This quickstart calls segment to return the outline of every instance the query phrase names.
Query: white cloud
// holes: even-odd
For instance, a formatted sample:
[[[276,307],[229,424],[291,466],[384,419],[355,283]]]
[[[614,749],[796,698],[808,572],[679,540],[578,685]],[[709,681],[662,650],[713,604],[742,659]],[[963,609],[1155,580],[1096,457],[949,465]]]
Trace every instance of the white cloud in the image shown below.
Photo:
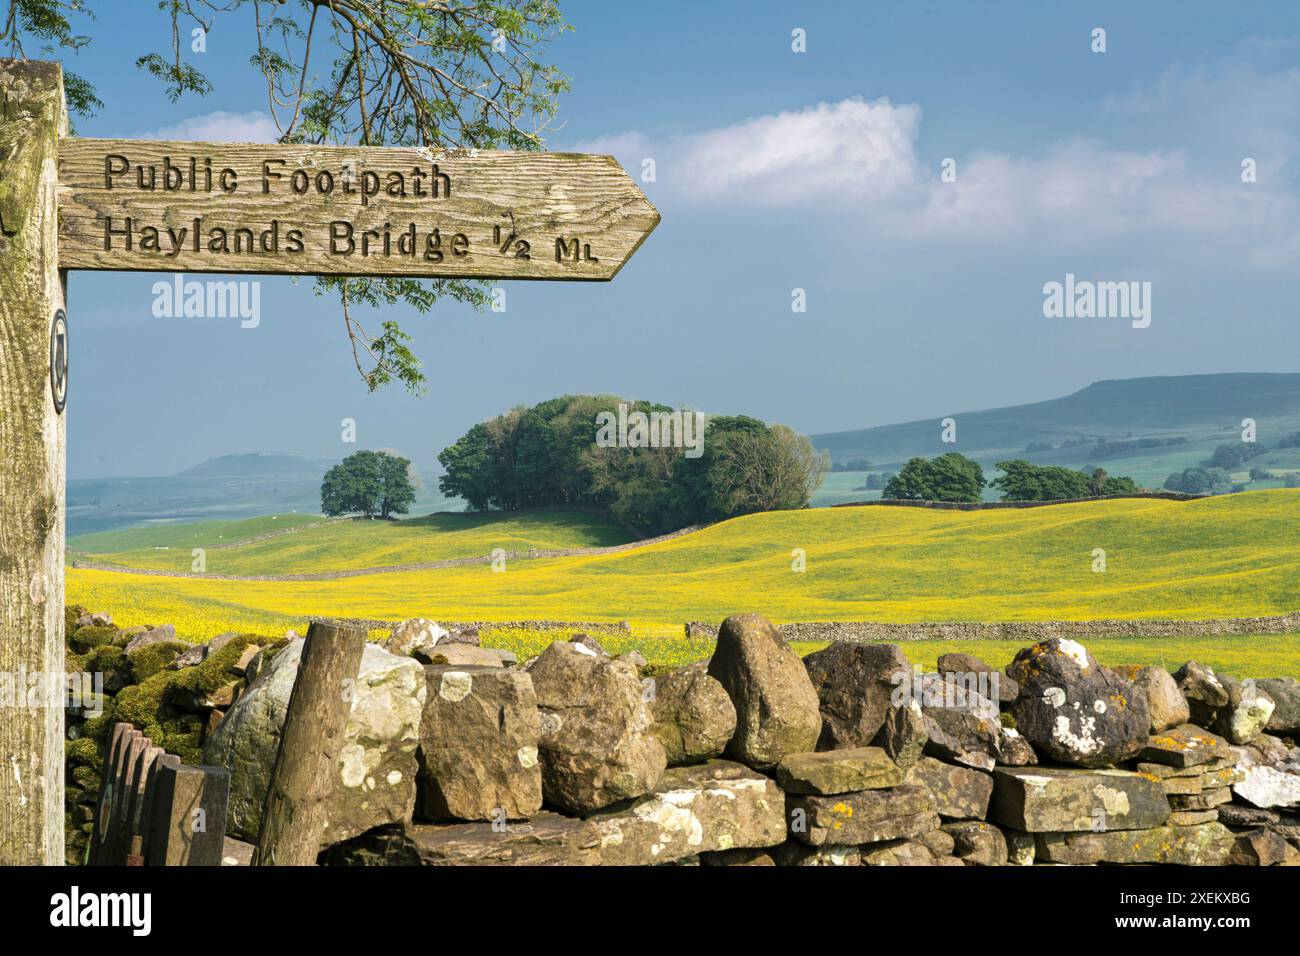
[[[888,197],[914,181],[917,167],[914,146],[920,119],[920,108],[915,105],[894,106],[885,98],[869,102],[857,97],[757,118],[689,138],[673,174],[687,192],[703,197],[740,198],[760,202],[789,202],[820,196],[876,199]]]
[[[272,143],[278,140],[280,134],[272,117],[264,111],[255,111],[240,113],[225,111],[215,111],[189,118],[175,124],[143,134],[140,138],[161,140],[225,142],[244,143]]]
[[[914,182],[917,168],[914,146],[921,111],[916,105],[893,106],[886,97],[869,103],[858,97],[755,118],[728,127],[657,141],[635,129],[598,137],[566,147],[575,151],[613,154],[630,170],[639,169],[644,158],[655,158],[660,182],[697,199],[724,199],[776,204],[817,198],[883,198]]]
[[[1175,194],[1184,199],[1176,184],[1186,165],[1182,153],[1162,151],[1136,152],[1110,149],[1092,140],[1074,139],[1054,144],[1039,156],[1016,156],[1000,153],[978,153],[966,158],[957,158],[957,182],[941,183],[936,170],[922,208],[906,210],[896,223],[903,231],[918,235],[979,235],[988,239],[1058,228],[1074,234],[1111,234],[1158,225],[1176,211],[1177,203],[1169,202]]]

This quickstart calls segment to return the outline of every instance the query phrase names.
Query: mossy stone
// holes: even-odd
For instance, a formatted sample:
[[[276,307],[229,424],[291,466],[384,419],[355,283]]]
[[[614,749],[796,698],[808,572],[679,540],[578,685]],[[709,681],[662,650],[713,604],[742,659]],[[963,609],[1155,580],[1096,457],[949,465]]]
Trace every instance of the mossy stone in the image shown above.
[[[119,630],[113,641],[114,644],[120,647],[125,647],[134,637],[147,632],[150,628],[146,626],[133,626]]]
[[[82,738],[65,743],[65,758],[67,763],[74,765],[82,765],[90,767],[97,771],[102,769],[103,763],[103,757],[98,746],[94,740]]]
[[[232,679],[227,669],[234,664],[248,645],[261,643],[266,640],[255,635],[242,634],[233,638],[198,665],[174,671],[160,668],[136,684],[123,688],[113,699],[109,712],[102,718],[92,718],[83,730],[86,736],[102,740],[116,721],[130,723],[151,739],[155,744],[180,757],[182,762],[196,764],[202,762],[200,749],[205,721],[203,717],[186,711],[178,704],[182,697],[212,693]],[[149,645],[128,655],[137,676],[141,663],[149,660],[145,652],[173,645]]]
[[[119,634],[118,630],[112,626],[92,625],[87,625],[76,629],[71,639],[74,648],[83,653],[101,645],[111,643]]]
[[[72,772],[72,776],[77,785],[84,790],[98,792],[100,786],[101,780],[100,774],[93,769],[87,766],[76,766]]]
[[[130,665],[135,684],[146,681],[162,671],[189,648],[181,642],[169,642],[150,644],[125,654]]]
[[[123,649],[111,644],[95,647],[85,658],[85,668],[91,672],[95,672],[120,669],[128,665],[128,659]]]
[[[77,620],[84,614],[89,613],[85,607],[78,605],[67,605],[65,608],[65,643],[78,629]]]

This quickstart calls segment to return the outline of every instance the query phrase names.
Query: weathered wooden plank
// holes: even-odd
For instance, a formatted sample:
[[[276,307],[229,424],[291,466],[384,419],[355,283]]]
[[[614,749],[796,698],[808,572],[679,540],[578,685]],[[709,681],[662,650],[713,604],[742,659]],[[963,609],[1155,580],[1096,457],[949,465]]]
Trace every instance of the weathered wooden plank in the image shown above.
[[[145,863],[151,866],[222,866],[226,815],[229,790],[229,773],[225,768],[181,765],[173,758],[159,758],[153,785],[155,789],[145,843]]]
[[[136,846],[139,841],[139,853],[143,854],[143,840],[146,820],[143,816],[144,807],[148,799],[148,786],[152,776],[153,765],[165,752],[146,737],[145,746],[138,756],[133,768],[127,796],[128,800],[128,810],[125,830],[129,849],[127,857],[137,852]],[[144,865],[142,860],[136,865]]]
[[[283,731],[269,783],[253,865],[315,865],[326,823],[325,806],[338,772],[338,759],[351,706],[353,686],[357,678],[366,642],[366,629],[360,626],[314,622],[309,627],[287,709]]]
[[[115,808],[116,782],[121,773],[122,764],[125,760],[127,744],[134,729],[130,723],[116,722],[113,727],[108,748],[108,755],[101,772],[101,782],[96,808],[88,857],[89,866],[99,865],[103,857],[112,816]]]
[[[135,777],[142,753],[151,745],[150,739],[133,726],[125,733],[120,761],[113,783],[113,797],[101,845],[98,865],[115,866],[125,865],[130,843],[129,829],[131,804]]]
[[[64,674],[65,418],[55,406],[51,385],[51,330],[55,312],[64,306],[64,290],[54,254],[57,240],[57,144],[66,124],[61,69],[54,63],[0,60],[0,517],[0,674],[38,679],[45,691],[35,706],[9,706],[0,719],[0,865],[64,863],[64,705],[61,682]]]
[[[659,221],[659,214],[613,157],[601,155],[366,147],[227,144],[66,138],[59,145],[59,265],[67,269],[129,270],[528,279],[607,280],[613,277]]]
[[[142,837],[141,851],[147,866],[155,851],[153,845],[156,827],[155,814],[159,808],[159,796],[160,788],[159,777],[164,767],[175,768],[181,766],[179,757],[164,752],[157,757],[150,767],[145,784],[145,792],[140,817],[140,833]]]

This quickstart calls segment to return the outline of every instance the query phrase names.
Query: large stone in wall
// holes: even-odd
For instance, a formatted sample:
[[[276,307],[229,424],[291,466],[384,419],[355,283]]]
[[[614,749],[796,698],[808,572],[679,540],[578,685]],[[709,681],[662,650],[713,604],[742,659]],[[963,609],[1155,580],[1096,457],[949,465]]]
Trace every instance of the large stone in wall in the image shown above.
[[[1261,679],[1256,681],[1258,688],[1268,694],[1276,704],[1265,728],[1269,733],[1280,734],[1300,734],[1300,683],[1294,677]]]
[[[323,862],[341,865],[652,865],[741,849],[773,847],[785,841],[784,797],[773,781],[730,761],[711,761],[705,764],[669,769],[653,792],[623,806],[583,819],[542,811],[527,821],[499,827],[489,823],[419,824],[381,828],[328,850]]]
[[[996,763],[1005,766],[1021,767],[1036,765],[1038,761],[1037,754],[1030,743],[1013,728],[1003,726],[1001,734],[1000,752]]]
[[[1021,650],[1007,670],[1022,687],[1014,709],[1017,730],[1041,753],[1063,763],[1087,767],[1108,766],[1134,757],[1146,743],[1151,722],[1146,695],[1121,675],[1100,666],[1081,644],[1071,640],[1054,638]]]
[[[389,652],[403,656],[412,656],[416,650],[428,650],[435,646],[440,640],[448,635],[447,631],[435,622],[420,617],[403,621],[394,626],[383,646]]]
[[[1266,828],[1258,828],[1247,832],[1236,835],[1233,848],[1228,859],[1229,865],[1248,866],[1268,866],[1282,864],[1297,853],[1280,834]]]
[[[644,865],[684,859],[700,853],[780,845],[786,838],[784,794],[772,780],[732,761],[716,760],[705,764],[667,769],[653,792],[618,810],[599,813],[589,819],[599,833],[601,863],[608,865]]]
[[[948,653],[937,658],[936,670],[941,675],[955,677],[964,681],[970,681],[973,689],[982,695],[1003,704],[1014,702],[1019,693],[1019,686],[1017,682],[979,658],[965,653]]]
[[[1220,709],[1228,703],[1229,696],[1226,688],[1212,669],[1195,661],[1187,661],[1173,676],[1189,705],[1192,723],[1208,728],[1212,726]]]
[[[699,761],[720,755],[735,733],[737,718],[735,707],[723,686],[707,673],[708,662],[700,662],[656,678],[651,706],[653,724],[651,731],[664,747],[670,766]]]
[[[1080,865],[1104,863],[1119,864],[1155,864],[1201,866],[1222,866],[1228,863],[1235,841],[1234,834],[1217,821],[1190,826],[1161,826],[1149,829],[1075,833],[1037,833],[1035,859],[1040,862]]]
[[[924,757],[908,769],[904,782],[926,786],[933,795],[937,812],[944,818],[983,820],[986,816],[993,789],[993,777],[988,773],[947,763],[928,757]]]
[[[379,828],[329,848],[319,862],[328,865],[357,866],[482,866],[505,865],[518,866],[597,865],[600,860],[600,839],[595,827],[584,820],[543,810],[525,822],[511,822],[502,827],[494,823],[424,824],[393,825]]]
[[[1142,774],[1110,769],[1091,770],[1059,767],[1035,767],[1031,768],[998,768],[993,772],[994,790],[988,816],[990,820],[1025,832],[1057,832],[1148,828],[1162,825],[1171,813],[1169,801],[1159,780]]]
[[[1276,706],[1272,697],[1253,680],[1241,681],[1226,675],[1219,675],[1220,681],[1228,691],[1229,698],[1227,704],[1218,711],[1212,729],[1226,738],[1233,744],[1240,745],[1248,744],[1258,738],[1271,718]]]
[[[998,827],[982,821],[962,821],[944,824],[943,831],[954,838],[954,855],[968,865],[1000,866],[1008,864],[1009,851],[1007,840],[1002,832]]]
[[[942,675],[928,674],[912,681],[906,691],[920,703],[928,739],[924,749],[929,755],[982,770],[991,770],[1002,754],[1002,733],[997,702],[979,693],[977,689],[964,683],[954,674]]]
[[[652,721],[637,669],[629,659],[603,657],[581,643],[559,641],[550,645],[528,668],[540,711],[539,745],[545,801],[554,807],[583,815],[621,800],[642,796],[655,786],[668,763],[664,748],[650,732]]]
[[[1228,756],[1230,752],[1226,741],[1211,732],[1192,724],[1187,724],[1150,736],[1138,756],[1140,761],[1184,769],[1209,764],[1214,761]]]
[[[809,867],[824,867],[859,866],[863,863],[859,847],[830,845],[816,847],[791,839],[771,852],[775,865],[782,866]]]
[[[455,667],[442,665],[426,667],[427,695],[421,723],[416,813],[424,819],[492,820],[528,818],[538,811],[542,803],[542,775],[539,760],[539,712],[530,674],[518,670],[495,667]]]
[[[737,728],[726,750],[729,756],[759,770],[773,767],[786,755],[814,750],[823,727],[818,696],[801,659],[764,617],[750,614],[728,617],[722,624],[707,673],[721,683],[736,708]]]
[[[1240,772],[1240,779],[1231,786],[1235,795],[1255,807],[1263,809],[1276,808],[1300,808],[1300,773],[1261,762],[1243,748],[1244,756],[1237,768]]]
[[[831,796],[787,795],[786,811],[792,837],[814,846],[830,844],[855,845],[912,837],[938,828],[940,823],[932,796],[927,788],[912,784],[904,784],[894,788]]]
[[[837,642],[806,656],[803,662],[818,696],[822,725],[817,747],[822,750],[857,748],[869,745],[882,727],[894,688],[912,673],[912,668],[900,648],[891,644],[864,644]]]
[[[913,699],[890,705],[886,712],[885,721],[875,740],[875,744],[881,747],[900,768],[906,769],[913,765],[922,755],[929,739],[924,715],[919,701]]]
[[[893,787],[903,782],[903,773],[880,747],[864,747],[859,748],[790,755],[785,758],[776,766],[775,775],[778,783],[786,793],[831,795],[863,790]]]
[[[1172,675],[1162,667],[1152,666],[1125,665],[1113,669],[1120,675],[1130,680],[1146,697],[1150,719],[1150,732],[1154,734],[1187,723],[1190,718],[1190,710],[1187,702]]]
[[[327,822],[322,845],[338,842],[384,824],[409,821],[414,806],[420,723],[426,692],[424,670],[415,660],[391,654],[375,644],[366,644],[325,813]],[[231,774],[227,819],[228,836],[257,840],[265,798],[304,642],[298,637],[281,649],[228,711],[204,749],[204,763],[227,768]]]

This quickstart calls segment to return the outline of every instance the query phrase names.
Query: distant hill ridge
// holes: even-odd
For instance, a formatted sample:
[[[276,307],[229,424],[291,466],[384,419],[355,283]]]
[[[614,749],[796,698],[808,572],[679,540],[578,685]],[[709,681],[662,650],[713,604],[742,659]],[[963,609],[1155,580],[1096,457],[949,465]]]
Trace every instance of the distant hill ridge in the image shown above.
[[[957,450],[975,458],[1020,450],[1032,442],[1054,442],[1082,438],[1165,437],[1184,436],[1194,440],[1237,431],[1243,418],[1251,417],[1260,425],[1262,442],[1270,425],[1276,431],[1300,429],[1300,373],[1227,373],[1219,374],[1150,377],[1099,381],[1064,397],[1029,404],[950,414],[957,422],[959,442],[955,446],[941,442],[939,418],[811,436],[815,447],[829,451],[836,461],[865,458],[877,465],[899,462],[918,455],[930,455]]]
[[[257,452],[256,453],[232,454],[211,458],[193,467],[177,473],[176,477],[251,477],[264,476],[287,477],[321,477],[336,461],[289,453]]]

